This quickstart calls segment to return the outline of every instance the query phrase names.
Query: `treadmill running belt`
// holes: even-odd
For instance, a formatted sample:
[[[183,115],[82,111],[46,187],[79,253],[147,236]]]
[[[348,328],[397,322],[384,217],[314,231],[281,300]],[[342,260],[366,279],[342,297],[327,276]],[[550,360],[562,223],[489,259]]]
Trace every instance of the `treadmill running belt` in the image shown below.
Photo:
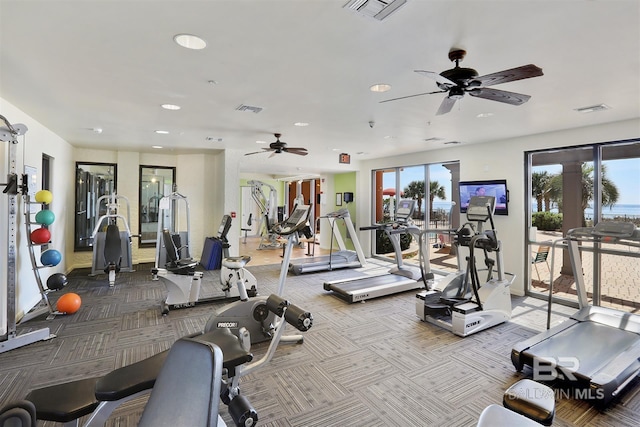
[[[586,377],[591,378],[610,361],[640,340],[640,336],[632,332],[614,328],[590,321],[578,323],[534,345],[522,353],[527,356],[540,359],[549,358],[559,365],[571,369],[575,364],[575,360],[579,361],[579,366],[575,372]],[[563,364],[563,358],[568,358]]]

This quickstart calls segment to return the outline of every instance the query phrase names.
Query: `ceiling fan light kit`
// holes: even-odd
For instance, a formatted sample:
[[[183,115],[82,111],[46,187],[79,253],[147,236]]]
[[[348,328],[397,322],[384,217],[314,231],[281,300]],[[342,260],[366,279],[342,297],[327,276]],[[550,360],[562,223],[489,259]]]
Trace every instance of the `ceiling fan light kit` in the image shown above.
[[[385,100],[379,102],[389,102],[423,95],[439,93],[447,93],[435,115],[441,115],[450,112],[456,101],[463,98],[466,92],[471,96],[518,106],[526,102],[530,99],[529,95],[511,92],[486,87],[498,84],[541,76],[543,75],[542,69],[532,64],[501,71],[478,77],[478,72],[471,68],[460,67],[458,63],[464,59],[466,51],[462,49],[453,48],[449,51],[448,58],[456,64],[454,68],[438,73],[421,70],[414,71],[435,80],[440,91],[423,93]]]

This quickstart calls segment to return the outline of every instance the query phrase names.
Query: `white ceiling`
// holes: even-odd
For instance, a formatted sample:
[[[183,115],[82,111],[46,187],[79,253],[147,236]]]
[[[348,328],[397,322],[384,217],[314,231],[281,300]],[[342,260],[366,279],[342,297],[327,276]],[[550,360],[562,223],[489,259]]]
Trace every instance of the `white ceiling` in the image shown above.
[[[358,160],[440,148],[449,140],[469,144],[631,119],[640,117],[640,5],[639,1],[577,0],[448,1],[410,0],[382,23],[343,8],[347,0],[117,1],[0,1],[0,95],[75,146],[151,152],[153,144],[166,147],[155,152],[174,152],[237,149],[247,153],[263,148],[255,140],[274,141],[273,132],[279,132],[290,146],[308,148],[309,156],[259,154],[242,158],[241,171],[285,175],[355,170]],[[517,107],[466,95],[448,115],[435,116],[444,93],[380,104],[379,100],[438,90],[435,82],[412,71],[418,69],[440,72],[454,66],[446,57],[451,47],[465,48],[468,53],[461,66],[474,68],[482,75],[532,63],[542,68],[545,76],[498,85],[493,88],[532,95],[529,102]],[[172,41],[177,33],[194,33],[207,41],[207,48],[199,51],[183,49]],[[575,108],[604,103],[612,109],[588,114],[575,112]],[[368,88],[375,83],[392,84],[391,92],[373,94]],[[338,151],[352,154],[352,165],[338,164]],[[260,113],[235,111],[242,104],[264,108]],[[180,111],[165,111],[159,106],[164,103],[180,104]],[[295,127],[293,122],[309,122],[308,127]],[[168,130],[168,135],[155,135],[157,129]],[[493,113],[491,117],[477,118],[480,113]],[[99,135],[90,128],[104,129]]]

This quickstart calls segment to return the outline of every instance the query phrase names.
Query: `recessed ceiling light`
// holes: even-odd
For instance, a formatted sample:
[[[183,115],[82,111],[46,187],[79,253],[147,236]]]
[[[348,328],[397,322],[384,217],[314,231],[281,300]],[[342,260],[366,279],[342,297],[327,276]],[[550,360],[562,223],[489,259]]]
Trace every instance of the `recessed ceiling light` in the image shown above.
[[[388,135],[384,136],[384,139],[395,139],[395,137],[391,135]]]
[[[172,104],[162,104],[161,107],[167,110],[180,110],[181,108],[180,106]]]
[[[332,148],[334,149],[330,149],[335,152],[342,151],[343,151],[343,149],[337,148]]]
[[[380,92],[385,92],[391,89],[391,85],[387,84],[375,84],[370,87],[370,91],[375,92],[382,93]]]
[[[206,42],[202,39],[194,35],[188,34],[179,34],[174,37],[174,41],[179,45],[183,47],[188,49],[199,50],[206,48]]]
[[[310,125],[308,124],[310,123],[302,122],[298,122],[294,123],[294,126],[303,127]]]
[[[101,134],[103,131],[103,129],[101,128],[91,128],[91,129],[94,133]]]
[[[612,108],[605,104],[597,104],[599,105],[595,105],[586,107],[584,107],[573,109],[576,111],[582,113],[586,113],[602,111]]]
[[[169,134],[169,131],[163,130],[155,130],[155,133],[158,134]]]
[[[152,148],[155,149],[161,149],[164,147],[157,145],[153,145]]]
[[[261,140],[257,140],[256,143],[259,144],[265,144],[268,142]]]
[[[493,116],[494,114],[490,112],[486,112],[488,113],[481,113],[476,116],[478,118],[485,118]]]

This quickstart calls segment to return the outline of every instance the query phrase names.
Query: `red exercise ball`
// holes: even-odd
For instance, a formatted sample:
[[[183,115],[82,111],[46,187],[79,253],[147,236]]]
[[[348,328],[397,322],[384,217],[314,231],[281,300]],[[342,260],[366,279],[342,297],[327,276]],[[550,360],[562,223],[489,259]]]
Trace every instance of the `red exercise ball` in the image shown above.
[[[49,242],[51,238],[51,234],[49,230],[45,228],[38,228],[34,230],[31,233],[30,237],[32,242],[36,244],[43,244]]]
[[[72,314],[78,311],[81,305],[81,299],[79,295],[75,293],[66,293],[59,298],[57,302],[57,311],[68,314]]]

